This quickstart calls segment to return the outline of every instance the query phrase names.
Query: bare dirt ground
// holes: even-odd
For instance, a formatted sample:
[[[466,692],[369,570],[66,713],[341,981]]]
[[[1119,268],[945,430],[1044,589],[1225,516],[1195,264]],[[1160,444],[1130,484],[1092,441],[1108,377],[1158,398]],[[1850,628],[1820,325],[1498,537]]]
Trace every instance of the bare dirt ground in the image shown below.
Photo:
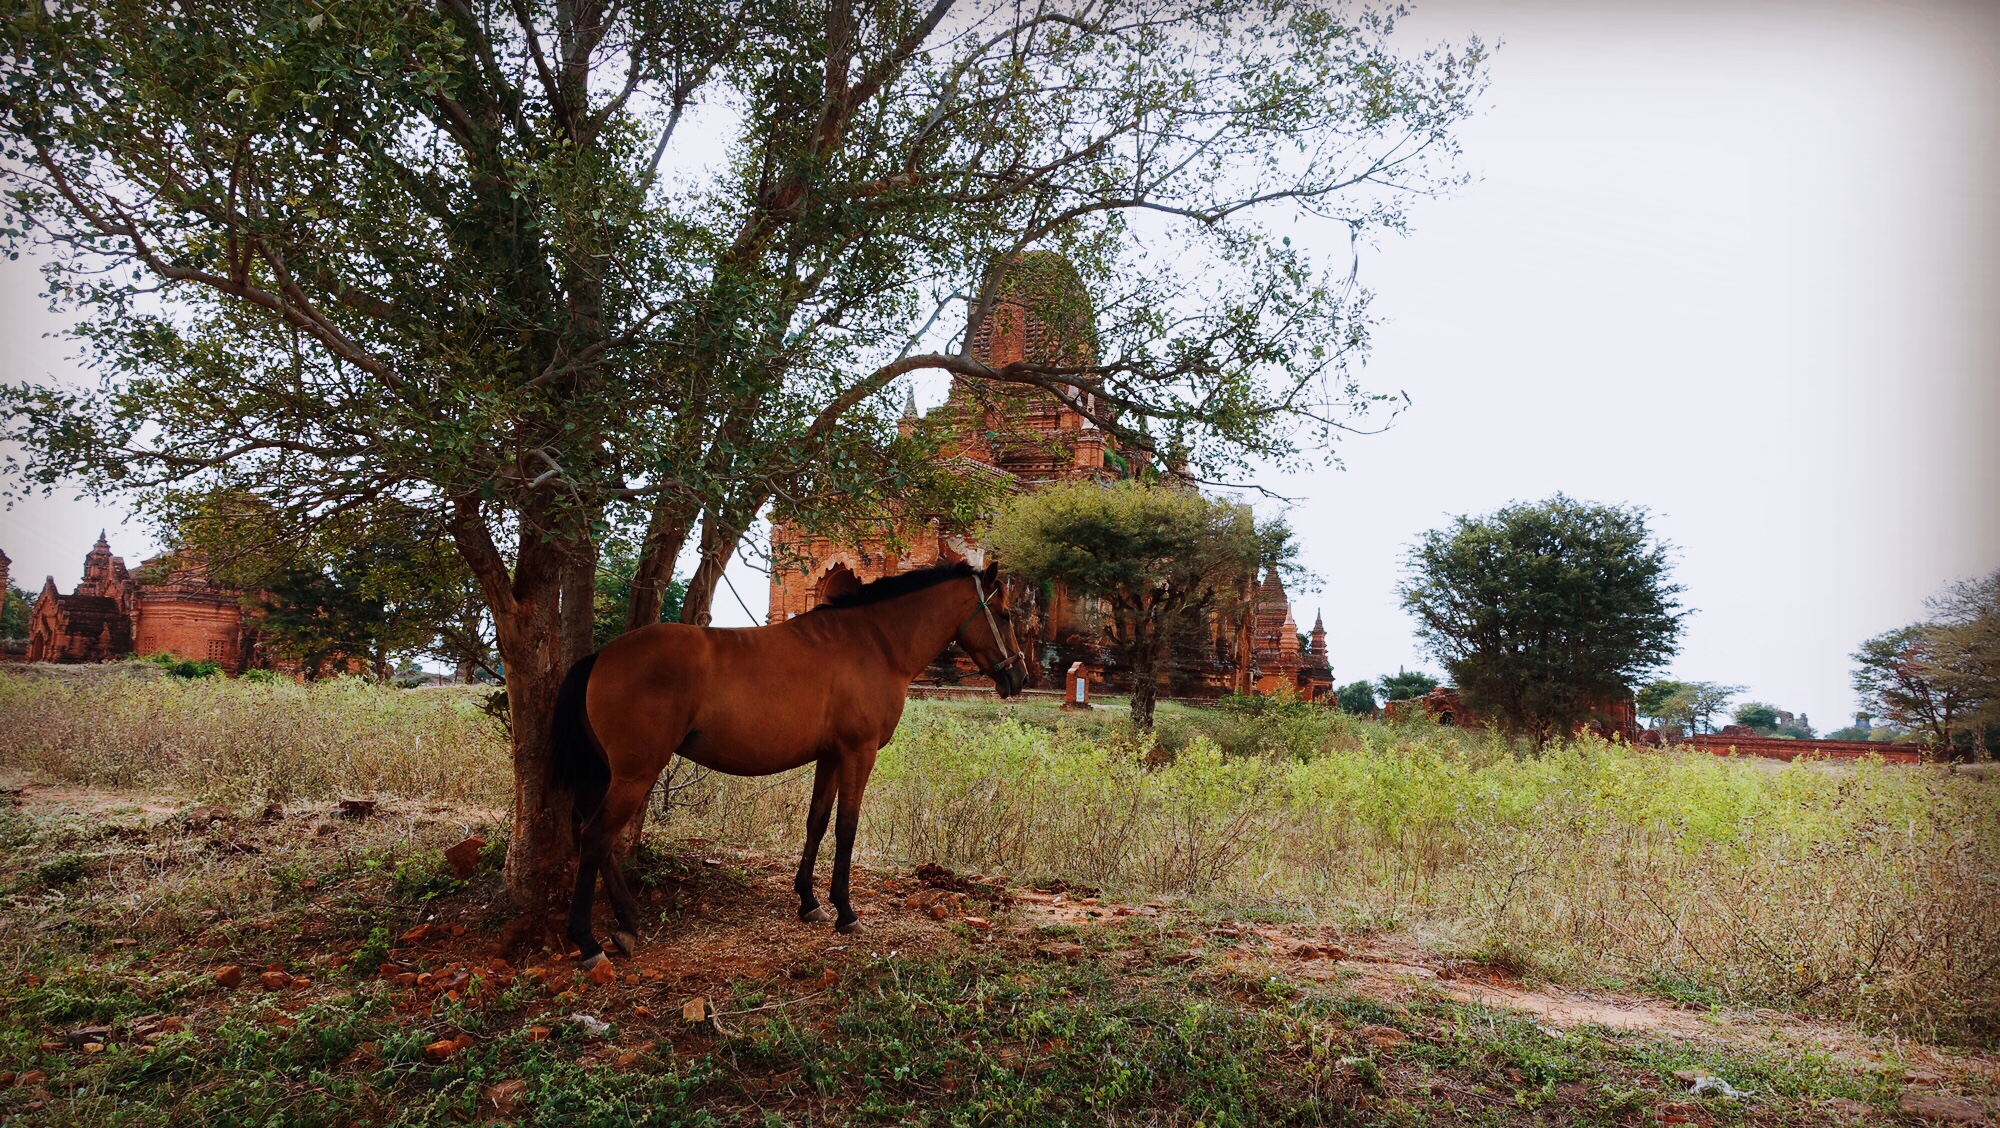
[[[503,950],[494,876],[479,877],[465,894],[405,906],[380,972],[398,1012],[433,1017],[448,1003],[477,1002],[529,979],[543,988],[522,1018],[531,1032],[582,1019],[620,1023],[620,1038],[585,1052],[581,1064],[631,1068],[776,1009],[803,1016],[834,1003],[829,990],[851,973],[890,962],[985,949],[1058,962],[1123,948],[1120,959],[1209,968],[1240,980],[1271,976],[1319,984],[1393,1008],[1443,999],[1525,1014],[1547,1031],[1600,1028],[1760,1054],[1816,1053],[1848,1066],[1901,1073],[1907,1122],[1990,1123],[2000,1085],[2000,1059],[1762,1010],[1693,1007],[1666,999],[1591,991],[1526,980],[1502,968],[1438,956],[1394,935],[1347,934],[1218,919],[1168,902],[1123,903],[1077,889],[1026,889],[928,867],[905,873],[856,866],[853,893],[866,930],[847,937],[794,919],[791,858],[723,849],[685,838],[657,864],[645,899],[651,917],[638,952],[587,978],[562,953]],[[197,973],[221,983],[202,1002],[207,1022],[242,1013],[296,1015],[339,994],[334,973],[356,955],[353,940],[339,941],[340,892],[305,879],[288,909],[215,918],[194,941],[152,950],[143,967]],[[425,851],[501,814],[385,804],[360,821],[330,809],[226,815],[185,831],[206,855],[270,853],[304,841],[328,851],[365,840],[417,840]],[[171,798],[15,783],[7,792],[19,811],[44,824],[151,827],[188,822],[188,806]],[[89,945],[115,956],[145,942],[100,931]],[[1832,1102],[1825,1123],[1854,1123],[1870,1114],[1857,1102]],[[1928,1116],[1922,1097],[1958,1093],[1952,1116]],[[129,923],[144,924],[144,892],[133,886]],[[362,1066],[376,1050],[371,1042],[353,1051]],[[456,1051],[443,1039],[430,1051],[447,1058]],[[100,916],[118,922],[115,896]]]

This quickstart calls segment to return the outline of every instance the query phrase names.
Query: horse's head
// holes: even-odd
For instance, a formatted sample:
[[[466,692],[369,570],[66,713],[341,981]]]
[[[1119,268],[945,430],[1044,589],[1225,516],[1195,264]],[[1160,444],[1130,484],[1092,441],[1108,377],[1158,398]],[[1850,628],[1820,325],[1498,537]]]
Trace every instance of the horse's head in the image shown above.
[[[1017,695],[1026,684],[1028,673],[1027,660],[1017,640],[1011,614],[1006,604],[1006,594],[995,562],[971,577],[978,603],[955,636],[955,641],[994,682],[1000,697],[1007,698]]]

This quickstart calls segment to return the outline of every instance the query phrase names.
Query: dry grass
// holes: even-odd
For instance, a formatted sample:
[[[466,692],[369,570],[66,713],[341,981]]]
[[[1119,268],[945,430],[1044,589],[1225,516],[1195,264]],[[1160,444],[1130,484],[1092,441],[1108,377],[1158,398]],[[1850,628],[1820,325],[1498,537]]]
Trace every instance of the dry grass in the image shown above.
[[[1194,898],[1247,914],[1312,917],[1343,925],[1407,929],[1428,944],[1574,982],[1614,981],[1693,999],[1777,1005],[1932,1037],[1995,1044],[2000,1023],[2000,788],[1938,771],[1879,765],[1779,765],[1584,743],[1536,757],[1448,730],[1389,727],[1318,713],[1173,718],[1165,729],[1171,763],[1102,717],[1070,724],[1050,712],[915,704],[871,784],[861,852],[873,861],[940,861],[955,868]],[[209,798],[317,797],[368,791],[456,802],[505,803],[508,789],[501,737],[467,693],[381,690],[352,683],[316,686],[0,676],[0,762],[51,777]],[[809,779],[801,772],[771,780],[704,780],[668,831],[787,851],[796,848]]]
[[[350,679],[304,685],[283,681],[263,683],[159,676],[156,666],[136,665],[0,672],[0,763],[59,779],[100,787],[162,791],[212,802],[292,801],[376,793],[492,806],[510,803],[512,791],[504,736],[494,720],[479,711],[480,691],[467,689],[388,690]]]

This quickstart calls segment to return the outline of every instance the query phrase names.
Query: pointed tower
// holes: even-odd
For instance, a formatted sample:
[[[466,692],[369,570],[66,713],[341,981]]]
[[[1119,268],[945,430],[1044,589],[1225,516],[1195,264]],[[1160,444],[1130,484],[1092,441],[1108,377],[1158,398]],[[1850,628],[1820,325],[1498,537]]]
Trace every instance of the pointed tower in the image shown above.
[[[84,563],[82,581],[75,591],[76,595],[103,596],[110,594],[113,558],[105,531],[101,530],[99,538],[86,557]]]
[[[906,436],[912,434],[919,425],[920,417],[916,403],[913,386],[905,383],[903,408],[898,423],[899,434]]]
[[[1326,654],[1325,640],[1326,636],[1322,615],[1316,610],[1315,622],[1310,634],[1309,654],[1323,665]]]

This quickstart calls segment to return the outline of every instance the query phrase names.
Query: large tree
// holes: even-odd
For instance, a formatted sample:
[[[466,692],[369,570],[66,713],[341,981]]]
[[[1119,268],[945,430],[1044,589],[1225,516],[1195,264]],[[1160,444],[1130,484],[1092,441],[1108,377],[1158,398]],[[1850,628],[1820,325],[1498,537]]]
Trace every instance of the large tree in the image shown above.
[[[1400,587],[1405,607],[1417,618],[1419,634],[1475,710],[1497,718],[1541,744],[1591,718],[1675,653],[1684,615],[1675,597],[1684,589],[1670,582],[1669,549],[1652,538],[1643,509],[1582,503],[1559,494],[1542,503],[1510,505],[1487,517],[1458,517],[1449,528],[1427,532],[1408,554],[1408,574]]]
[[[1931,618],[1866,640],[1855,654],[1854,686],[1865,707],[1897,724],[1922,732],[1938,749],[1974,753],[1991,749],[2000,730],[2000,570],[1988,576],[1954,584],[1926,602]]]
[[[653,623],[683,546],[697,551],[680,618],[705,622],[721,570],[761,510],[779,504],[795,523],[852,519],[854,499],[889,500],[941,472],[920,444],[897,441],[890,384],[919,369],[1055,395],[1140,447],[1171,440],[1203,475],[1319,453],[1366,399],[1351,378],[1367,324],[1345,251],[1320,261],[1284,234],[1306,212],[1357,233],[1401,225],[1405,201],[1456,182],[1452,136],[1483,81],[1482,46],[1397,51],[1390,17],[1328,5],[1202,0],[1004,2],[453,0],[302,5],[264,0],[10,0],[0,81],[10,246],[45,256],[52,297],[88,315],[80,333],[105,370],[102,389],[20,385],[5,395],[30,486],[76,478],[156,504],[188,491],[243,488],[304,521],[389,498],[431,512],[479,585],[506,675],[517,789],[506,881],[519,906],[539,909],[570,856],[566,799],[546,794],[549,718],[562,670],[592,647],[598,544],[613,525],[639,530],[627,623]],[[1060,252],[1098,296],[1095,347],[1051,363],[981,364],[968,351],[1014,263],[1033,249]],[[727,155],[687,147],[695,118]]]
[[[1246,505],[1206,496],[1191,488],[1125,480],[1106,485],[1088,481],[1071,482],[1021,495],[1002,508],[985,529],[984,539],[1011,573],[1034,582],[1058,582],[1073,595],[1103,601],[1106,640],[1127,655],[1133,669],[1132,717],[1136,727],[1151,728],[1160,674],[1177,635],[1199,629],[1207,611],[1234,600],[1264,566],[1289,567],[1294,550],[1288,528],[1280,521],[1257,522]]]

